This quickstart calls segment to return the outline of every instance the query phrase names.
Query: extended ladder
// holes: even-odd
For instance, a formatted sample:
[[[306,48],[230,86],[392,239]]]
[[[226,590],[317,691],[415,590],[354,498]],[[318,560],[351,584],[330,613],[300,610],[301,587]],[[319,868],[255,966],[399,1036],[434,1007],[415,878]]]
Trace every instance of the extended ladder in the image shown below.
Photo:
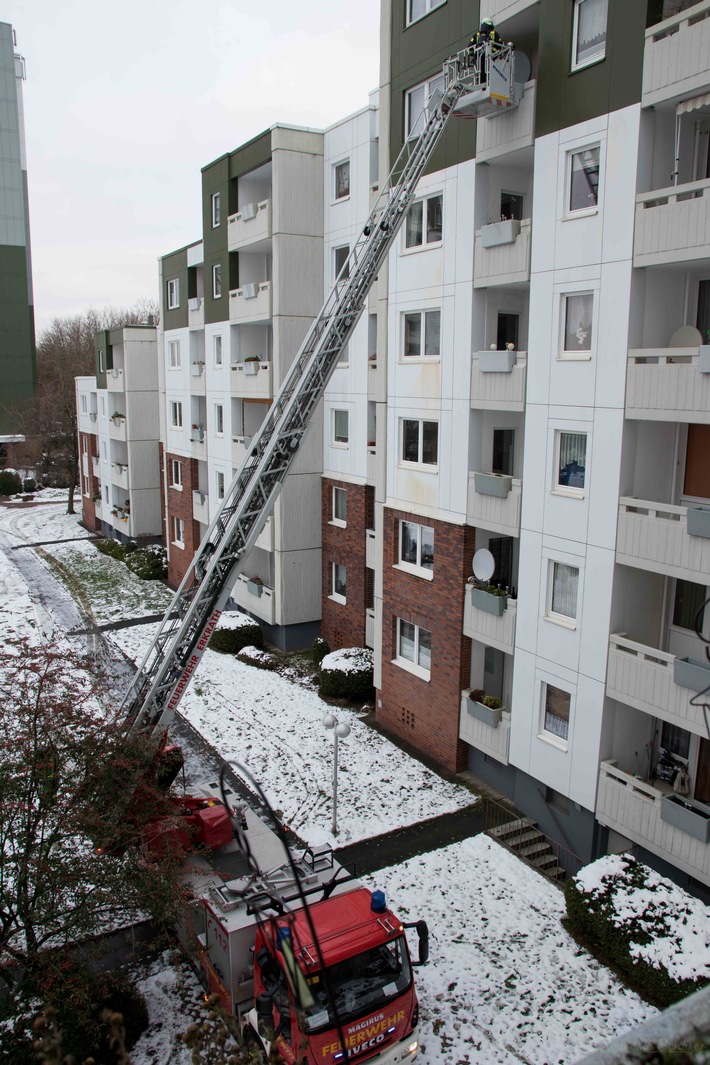
[[[133,729],[139,728],[160,736],[167,730],[171,717],[200,660],[246,558],[270,514],[328,382],[365,306],[366,299],[411,203],[420,177],[459,99],[480,81],[479,63],[472,63],[469,49],[445,62],[443,92],[434,92],[425,111],[426,122],[421,134],[405,143],[369,217],[319,315],[315,319],[269,411],[202,542],[120,707]]]

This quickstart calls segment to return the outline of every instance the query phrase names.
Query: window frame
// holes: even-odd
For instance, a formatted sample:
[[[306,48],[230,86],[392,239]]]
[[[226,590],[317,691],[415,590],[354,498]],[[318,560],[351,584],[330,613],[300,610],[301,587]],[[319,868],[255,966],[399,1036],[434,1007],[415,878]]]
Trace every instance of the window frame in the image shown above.
[[[226,489],[225,476],[224,472],[218,470],[216,473],[216,497],[218,501],[224,499]]]
[[[175,490],[182,491],[184,487],[183,478],[183,464],[181,460],[175,459],[171,459],[170,475],[171,477],[170,487]]]
[[[580,579],[581,572],[580,567],[558,559],[548,559],[548,581],[545,620],[569,629],[576,630],[579,613],[579,601]],[[576,571],[576,585],[574,595],[574,615],[566,614],[554,609],[557,568],[563,566],[569,570]]]
[[[419,310],[402,312],[402,336],[401,353],[399,359],[400,363],[407,363],[412,361],[423,362],[439,362],[441,358],[441,337],[442,309],[438,307]],[[419,344],[421,348],[426,346],[427,328],[427,318],[431,315],[438,315],[439,322],[438,327],[438,354],[432,354],[421,353],[417,354],[408,354],[406,350],[407,344],[407,319],[418,317],[420,321],[419,328],[420,339]]]
[[[432,631],[426,629],[418,624],[397,616],[395,630],[395,656],[392,663],[429,683],[431,676],[432,648],[431,643]],[[402,625],[412,626],[413,631],[414,655],[413,659],[408,658],[401,653],[402,643]],[[421,665],[420,659],[421,641],[421,633],[427,633],[429,638],[429,667]]]
[[[351,194],[351,162],[349,157],[333,164],[333,203],[339,203],[349,198]],[[339,194],[338,191],[338,173],[343,167],[347,167],[347,191]]]
[[[176,400],[170,400],[170,428],[174,430],[181,431],[184,426],[183,418],[182,401]]]
[[[218,228],[221,224],[221,191],[216,191],[211,196],[211,214],[212,228]]]
[[[406,213],[403,227],[402,248],[402,254],[408,254],[438,248],[443,244],[443,191],[426,194],[416,199]],[[441,234],[438,238],[430,240],[428,236],[429,231],[429,203],[437,200],[441,200]],[[409,232],[408,227],[408,216],[417,208],[421,209],[422,214],[421,223],[421,240],[417,243],[408,243]]]
[[[348,449],[350,444],[349,425],[349,419],[350,411],[346,408],[332,408],[331,419],[331,446],[342,449]],[[336,430],[337,416],[340,414],[345,415],[347,422],[347,432],[344,439],[338,440],[336,435],[337,429]]]
[[[224,408],[223,404],[215,404],[214,413],[215,411],[215,436],[220,437],[224,437]]]
[[[428,472],[438,472],[439,432],[439,421],[434,419],[401,417],[399,432],[399,465],[407,468],[418,469]],[[418,459],[415,461],[404,457],[405,437],[405,426],[406,422],[415,422],[419,424],[418,437]],[[432,463],[423,461],[424,447],[424,425],[436,425],[436,461]]]
[[[608,0],[603,0],[606,4],[605,31],[603,50],[600,54],[591,56],[590,58],[580,61],[577,58],[578,39],[579,27],[579,14],[583,3],[589,2],[589,0],[574,0],[573,9],[573,19],[571,45],[570,66],[570,73],[575,73],[597,63],[603,61],[606,57],[606,45],[608,34]]]
[[[447,0],[425,0],[425,5],[426,9],[421,15],[412,16],[412,10],[413,0],[407,0],[405,18],[405,28],[420,21],[432,12],[442,6]]]
[[[340,528],[347,528],[347,490],[341,486],[333,486],[331,496],[331,518],[329,523]],[[341,498],[343,502],[342,508],[344,517],[337,517],[338,507],[335,500]]]
[[[184,549],[185,545],[185,520],[174,515],[172,517],[172,538],[171,543],[174,545]]]
[[[215,334],[213,337],[213,365],[217,368],[223,368],[223,339],[222,334]]]
[[[341,563],[331,562],[331,592],[329,598],[334,601],[344,606],[347,602],[347,567]],[[338,575],[337,571],[342,571],[342,584],[344,592],[337,591],[338,583]]]
[[[350,276],[349,265],[346,273],[341,278],[340,272],[347,264],[351,249],[349,244],[334,246],[333,251],[333,281],[341,284],[348,280]],[[347,252],[339,269],[338,266],[338,253],[343,251]]]
[[[425,124],[429,117],[428,104],[433,91],[432,87],[435,83],[440,81],[442,91],[444,86],[444,74],[437,74],[410,87],[404,94],[404,124],[405,140],[413,139],[421,134],[424,124],[420,129],[416,129],[416,122],[412,125],[412,112],[411,103],[412,95],[419,89],[424,89],[424,99],[423,120]],[[421,109],[414,118],[418,121],[422,113]]]
[[[573,702],[574,693],[547,680],[542,680],[540,688],[540,713],[538,737],[563,751],[567,751],[569,747],[570,728],[572,720]],[[548,709],[548,688],[567,696],[568,702],[567,707],[566,730],[565,735],[555,733],[546,727],[548,714],[565,722],[565,718],[552,714]]]
[[[99,373],[104,373],[104,349],[98,349],[98,365]]]
[[[214,300],[221,299],[222,297],[222,263],[217,263],[212,266],[212,296]]]
[[[562,429],[555,429],[554,448],[553,483],[552,490],[553,494],[579,499],[584,499],[587,488],[587,473],[589,465],[589,433],[585,431]],[[585,438],[584,450],[585,464],[582,468],[584,472],[582,486],[566,485],[560,482],[562,451],[562,440],[563,436],[577,436]]]
[[[566,155],[565,195],[564,218],[569,220],[592,216],[598,213],[599,209],[601,175],[602,169],[602,145],[600,140],[589,144],[583,144],[577,147],[568,149]],[[573,208],[571,203],[573,188],[574,158],[594,150],[598,151],[596,198],[594,204],[584,207]]]
[[[596,331],[595,313],[596,309],[596,290],[584,288],[577,291],[565,291],[560,294],[560,336],[557,359],[561,361],[590,361],[593,356]],[[568,332],[567,321],[569,310],[569,301],[584,296],[591,297],[591,305],[589,329],[589,346],[585,348],[568,349],[566,345]],[[581,332],[581,322],[580,328],[577,332]],[[583,341],[587,338],[585,333]]]
[[[179,339],[168,339],[167,344],[168,351],[167,354],[168,370],[180,370],[182,365],[181,360],[181,345]]]
[[[398,553],[396,567],[423,579],[433,580],[434,574],[435,544],[435,531],[434,527],[402,518],[398,523]],[[403,541],[405,524],[417,530],[416,535],[416,562],[411,562],[403,557]],[[422,543],[424,530],[431,532],[431,552],[432,556],[431,569],[422,563]]]
[[[179,278],[175,278],[167,280],[167,310],[173,310],[180,308],[180,291]]]

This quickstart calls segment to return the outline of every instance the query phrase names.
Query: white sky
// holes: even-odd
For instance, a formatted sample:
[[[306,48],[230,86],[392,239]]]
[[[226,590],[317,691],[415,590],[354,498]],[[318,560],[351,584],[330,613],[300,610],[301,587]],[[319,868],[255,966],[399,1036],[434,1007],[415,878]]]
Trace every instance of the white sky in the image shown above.
[[[24,89],[35,307],[38,335],[53,317],[77,313],[90,306],[128,306],[141,296],[157,297],[157,257],[201,237],[201,167],[278,121],[322,128],[367,104],[367,93],[378,84],[379,0],[261,0],[232,0],[201,5],[195,0],[128,0],[110,5],[100,0],[3,0],[0,19],[15,26],[18,50],[27,60],[27,78]]]

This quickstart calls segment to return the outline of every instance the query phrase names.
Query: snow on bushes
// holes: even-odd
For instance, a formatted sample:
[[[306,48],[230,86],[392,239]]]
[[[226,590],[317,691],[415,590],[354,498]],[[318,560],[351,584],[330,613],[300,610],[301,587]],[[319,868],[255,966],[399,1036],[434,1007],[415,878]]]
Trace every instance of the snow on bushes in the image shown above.
[[[710,981],[710,914],[707,906],[629,855],[607,855],[582,869],[578,875],[567,883],[565,890],[569,926],[621,970],[640,993],[664,1007],[680,1000]]]
[[[140,548],[127,554],[125,559],[126,567],[142,580],[156,580],[165,578],[167,574],[167,554],[165,548],[158,544]]]
[[[126,555],[126,546],[125,544],[111,538],[107,538],[96,542],[95,546],[99,552],[119,561],[125,561]]]
[[[240,612],[230,612],[221,614],[217,629],[213,632],[208,645],[210,649],[220,653],[231,654],[236,654],[240,652],[246,647],[252,646],[258,648],[263,648],[263,634],[259,624],[247,615]]]
[[[238,660],[261,669],[274,671],[278,669],[279,663],[278,659],[272,654],[264,650],[254,646],[249,645],[241,649],[237,655]]]
[[[314,641],[311,654],[313,664],[316,669],[319,669],[322,661],[330,652],[330,647],[327,641],[323,637],[317,636]]]
[[[319,679],[320,693],[325,696],[349,699],[370,695],[373,687],[373,653],[371,649],[354,647],[337,650],[325,655],[321,662]]]
[[[22,479],[16,470],[8,468],[0,471],[0,496],[10,496],[22,492]]]

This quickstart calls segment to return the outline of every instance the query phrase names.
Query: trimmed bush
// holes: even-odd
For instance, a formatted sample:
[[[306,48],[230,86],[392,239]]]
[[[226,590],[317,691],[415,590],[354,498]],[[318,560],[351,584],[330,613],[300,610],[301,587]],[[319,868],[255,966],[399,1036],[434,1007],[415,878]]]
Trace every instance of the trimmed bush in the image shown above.
[[[251,646],[258,648],[263,648],[263,633],[258,623],[248,616],[238,612],[229,612],[220,617],[218,627],[212,635],[208,644],[209,648],[220,653],[231,654],[237,654],[246,647]]]
[[[126,553],[126,545],[118,541],[111,538],[107,538],[96,542],[96,547],[99,552],[120,561],[125,561]]]
[[[153,545],[143,548],[135,546],[133,550],[129,552],[130,544],[126,546],[127,550],[125,559],[126,567],[142,580],[156,580],[164,578],[167,574],[167,555],[165,549],[159,545]]]
[[[249,645],[240,650],[236,656],[238,660],[258,668],[269,671],[274,671],[278,669],[279,662],[277,658],[268,652],[254,646]]]
[[[22,491],[22,481],[16,470],[7,468],[9,469],[0,470],[0,496],[9,496],[17,494]]]
[[[708,909],[704,904],[632,857],[624,854],[607,856],[582,869],[565,887],[568,923],[571,930],[591,945],[602,959],[615,965],[639,993],[663,1009],[710,982],[710,946],[707,935]]]
[[[371,695],[373,687],[373,653],[369,648],[344,648],[328,654],[321,661],[319,682],[320,694],[335,698],[353,699]]]
[[[313,644],[312,651],[312,660],[316,669],[320,668],[323,658],[330,653],[330,647],[327,641],[321,637],[316,637]]]
[[[35,478],[31,477],[26,477],[23,482],[23,488],[24,492],[29,493],[34,493],[37,489],[37,483]]]

